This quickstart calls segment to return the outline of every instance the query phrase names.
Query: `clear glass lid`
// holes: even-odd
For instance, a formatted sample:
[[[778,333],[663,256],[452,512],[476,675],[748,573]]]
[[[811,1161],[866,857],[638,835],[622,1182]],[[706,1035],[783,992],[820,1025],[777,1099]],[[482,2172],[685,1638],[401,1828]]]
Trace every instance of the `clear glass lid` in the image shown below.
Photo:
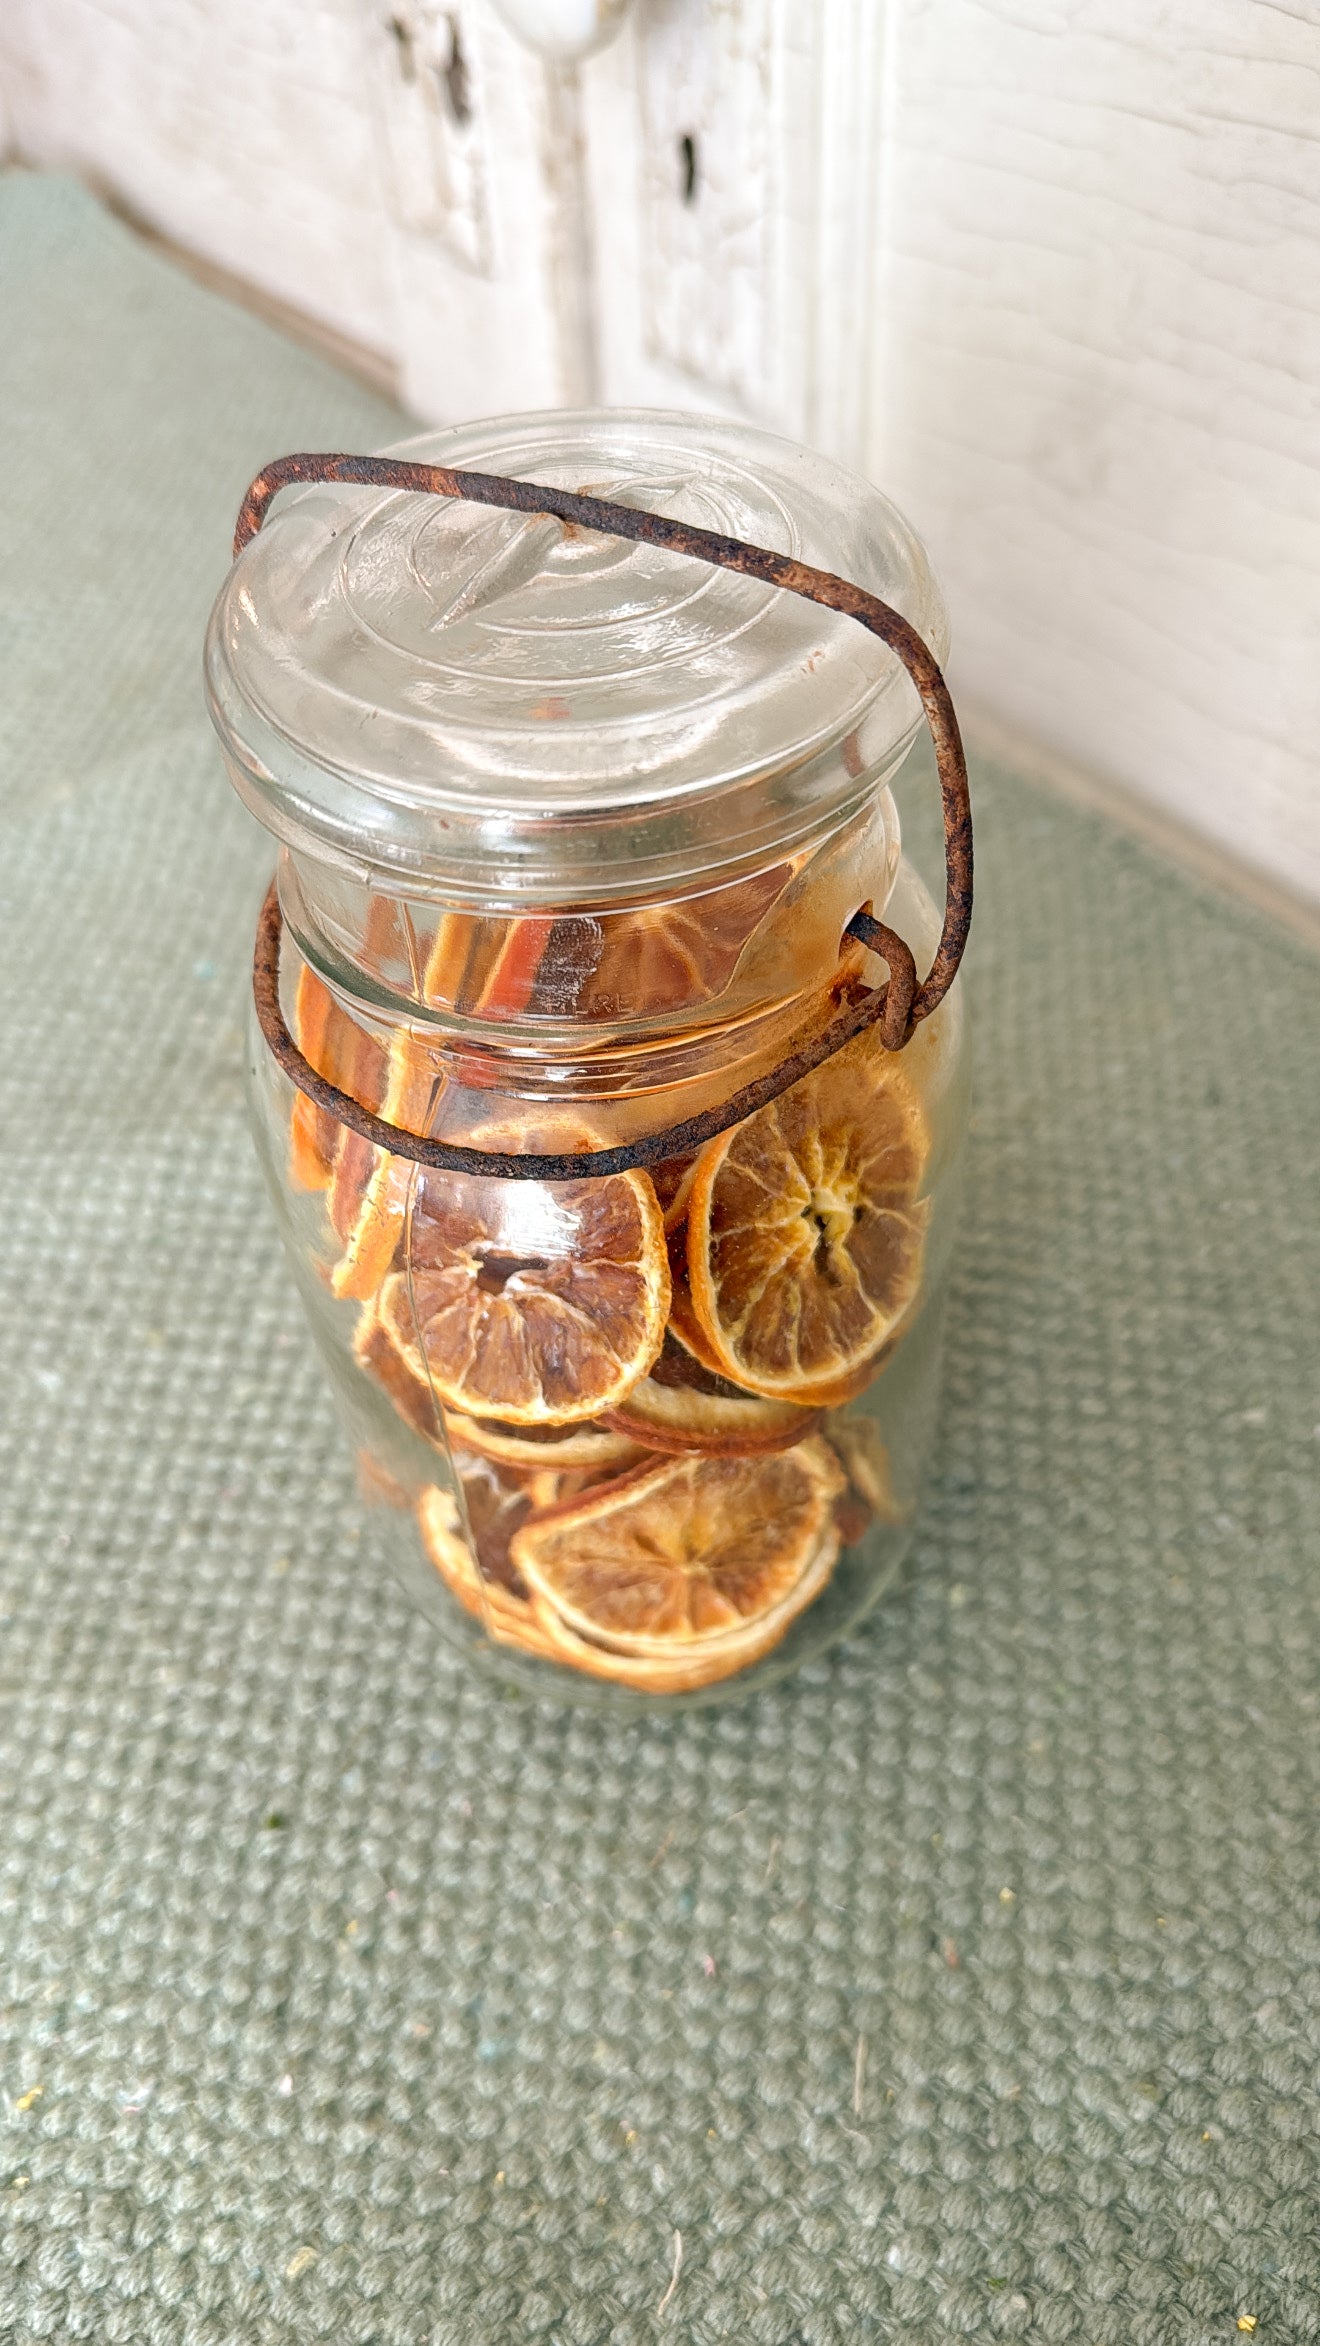
[[[208,697],[235,784],[262,821],[289,846],[411,895],[492,907],[586,904],[711,884],[827,834],[896,768],[920,719],[916,696],[896,656],[854,621],[771,587],[650,546],[605,538],[559,522],[393,490],[334,485],[287,494],[235,564],[213,610],[205,654]],[[424,435],[389,451],[418,460],[527,478],[644,508],[796,556],[864,586],[901,610],[942,661],[948,644],[945,609],[923,548],[897,510],[870,485],[796,444],[727,420],[661,412],[608,410],[515,416]]]

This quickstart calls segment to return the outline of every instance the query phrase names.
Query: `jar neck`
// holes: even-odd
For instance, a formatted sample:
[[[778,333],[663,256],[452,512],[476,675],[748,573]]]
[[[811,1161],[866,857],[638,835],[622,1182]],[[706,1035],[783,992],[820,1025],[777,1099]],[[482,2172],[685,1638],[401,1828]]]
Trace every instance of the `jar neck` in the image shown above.
[[[425,1034],[428,1048],[503,1061],[596,1069],[602,1086],[655,1059],[679,1082],[684,1061],[779,1024],[803,999],[828,988],[839,966],[847,922],[862,905],[880,915],[894,883],[900,850],[897,810],[884,786],[847,823],[797,854],[772,859],[708,889],[576,910],[547,904],[526,912],[474,912],[368,887],[330,863],[284,852],[279,888],[287,930],[306,960],[355,1017],[383,1031],[405,1026]]]

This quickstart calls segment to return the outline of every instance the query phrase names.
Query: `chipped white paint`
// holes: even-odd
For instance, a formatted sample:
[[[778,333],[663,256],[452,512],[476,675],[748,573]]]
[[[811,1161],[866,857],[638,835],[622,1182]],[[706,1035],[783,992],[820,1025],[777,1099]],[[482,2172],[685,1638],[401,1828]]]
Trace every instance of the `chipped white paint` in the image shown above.
[[[617,11],[604,0],[330,0],[9,0],[0,15],[0,114],[22,154],[83,170],[179,242],[388,357],[411,404],[428,418],[598,396],[745,411],[860,464],[894,491],[933,546],[956,615],[956,680],[1013,725],[1319,901],[1320,494],[1315,413],[1320,363],[1320,10],[1296,0],[885,0],[637,0],[613,43],[580,60]]]
[[[486,0],[422,0],[432,16],[432,51],[449,75],[452,33],[457,29],[470,120],[460,127],[465,141],[478,142],[489,176],[480,198],[479,266],[456,260],[451,241],[393,212],[387,238],[397,295],[392,344],[404,400],[422,417],[439,420],[555,403],[595,392],[582,352],[589,346],[589,299],[571,115],[574,67],[548,67],[510,33]],[[387,76],[376,84],[379,129],[388,137],[399,101],[409,94]]]
[[[389,22],[390,42],[376,42],[380,125],[391,172],[396,218],[401,227],[424,238],[437,238],[467,268],[487,276],[492,267],[486,94],[477,77],[471,28],[472,4],[438,7],[433,0],[398,0]]]
[[[730,395],[751,412],[765,409],[773,370],[773,257],[775,229],[782,210],[775,144],[773,0],[746,0],[735,9],[711,0],[661,0],[640,23],[637,53],[641,265],[645,295],[642,322],[645,354],[691,377],[692,384]],[[720,267],[711,269],[711,251],[720,253]]]

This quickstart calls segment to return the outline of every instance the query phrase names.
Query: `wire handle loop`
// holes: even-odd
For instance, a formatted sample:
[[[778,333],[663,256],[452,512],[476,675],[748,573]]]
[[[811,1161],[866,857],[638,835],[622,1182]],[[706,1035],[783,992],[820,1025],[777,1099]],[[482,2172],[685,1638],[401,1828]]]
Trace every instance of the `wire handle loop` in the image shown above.
[[[434,495],[563,521],[588,530],[645,543],[765,582],[853,618],[886,644],[903,663],[919,695],[933,744],[943,801],[946,893],[942,932],[930,971],[919,983],[911,950],[894,931],[860,911],[847,930],[887,962],[887,983],[856,998],[823,1028],[800,1038],[777,1067],[707,1113],[619,1147],[570,1155],[505,1155],[415,1135],[377,1116],[318,1074],[293,1041],[279,1003],[279,955],[282,924],[276,886],[273,882],[260,915],[253,969],[254,1000],[264,1040],[291,1081],[319,1106],[375,1146],[438,1170],[517,1179],[561,1180],[600,1177],[686,1155],[781,1094],[868,1025],[876,1025],[885,1049],[899,1051],[944,998],[959,967],[970,926],[973,886],[973,840],[966,765],[956,714],[939,665],[912,623],[879,598],[850,582],[788,556],[629,506],[522,480],[385,457],[304,453],[282,457],[263,469],[244,496],[235,531],[235,559],[258,532],[278,491],[293,484],[346,483]]]

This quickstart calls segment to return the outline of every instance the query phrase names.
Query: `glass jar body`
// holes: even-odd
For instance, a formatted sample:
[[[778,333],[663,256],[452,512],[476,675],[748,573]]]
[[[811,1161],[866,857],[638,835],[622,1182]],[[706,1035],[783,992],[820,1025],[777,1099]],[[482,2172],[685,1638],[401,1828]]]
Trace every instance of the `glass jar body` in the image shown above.
[[[396,1570],[449,1640],[526,1689],[613,1708],[700,1704],[758,1690],[846,1633],[882,1595],[907,1550],[936,1425],[944,1296],[958,1204],[967,1103],[958,988],[898,1054],[886,1054],[874,1027],[736,1129],[647,1171],[565,1184],[448,1174],[376,1150],[293,1087],[252,1026],[251,1096],[262,1158],[284,1237],[356,1454],[360,1490]],[[632,1142],[720,1106],[885,974],[844,932],[853,911],[881,912],[928,965],[940,925],[927,893],[900,854],[893,802],[882,787],[832,835],[704,891],[594,907],[588,915],[448,907],[367,888],[324,860],[284,855],[281,999],[289,1028],[317,1072],[397,1126],[485,1150],[572,1152]]]

